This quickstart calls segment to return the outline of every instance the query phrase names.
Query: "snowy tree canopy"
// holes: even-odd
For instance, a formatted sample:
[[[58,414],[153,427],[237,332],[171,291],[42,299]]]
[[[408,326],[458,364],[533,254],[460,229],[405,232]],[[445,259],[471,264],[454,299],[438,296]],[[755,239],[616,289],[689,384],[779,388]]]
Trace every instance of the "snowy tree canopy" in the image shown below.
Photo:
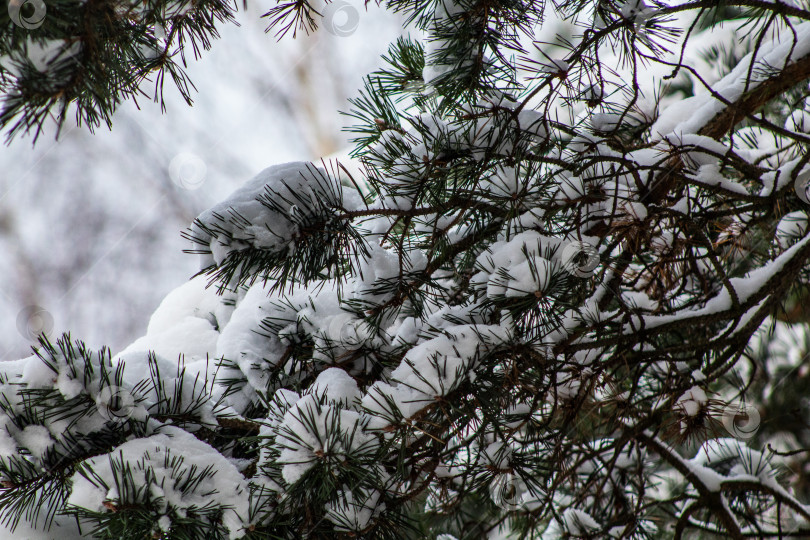
[[[552,3],[476,0],[429,2],[389,0],[385,7],[405,14],[413,34],[392,44],[385,68],[371,75],[346,112],[357,138],[352,162],[286,163],[271,166],[196,219],[185,233],[201,262],[201,273],[171,293],[152,317],[145,335],[119,354],[92,350],[69,336],[42,339],[31,357],[1,365],[0,515],[8,528],[25,527],[63,536],[182,538],[773,538],[810,536],[810,483],[805,465],[810,451],[807,288],[810,277],[810,152],[810,9],[806,4],[759,1],[660,3],[570,0]],[[280,25],[308,24],[312,5],[279,3]]]

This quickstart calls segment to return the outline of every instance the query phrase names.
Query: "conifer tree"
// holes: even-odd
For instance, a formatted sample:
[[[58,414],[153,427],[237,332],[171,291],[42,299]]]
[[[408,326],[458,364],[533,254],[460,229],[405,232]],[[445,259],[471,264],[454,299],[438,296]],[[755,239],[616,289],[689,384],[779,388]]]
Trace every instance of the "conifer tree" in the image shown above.
[[[186,233],[201,261],[201,273],[169,295],[153,316],[146,335],[119,354],[93,350],[71,336],[42,337],[31,357],[1,366],[0,515],[4,523],[101,538],[810,538],[808,460],[808,324],[810,131],[810,12],[806,2],[559,0],[551,3],[516,0],[386,0],[385,8],[403,13],[419,37],[399,39],[346,111],[355,135],[354,166],[328,162],[272,165],[194,221]],[[110,118],[111,103],[132,93],[147,72],[126,63],[124,49],[114,51],[125,79],[106,71],[101,93],[25,94],[26,77],[10,79],[3,118],[21,114],[17,130],[37,125],[48,112],[75,102],[86,120]],[[314,29],[318,8],[301,0],[271,10],[274,29]],[[186,14],[199,14],[199,35],[211,35],[230,8],[200,1]],[[554,33],[555,17],[576,26],[575,36]],[[84,59],[70,68],[88,74],[98,67]],[[0,53],[22,45],[15,36]]]

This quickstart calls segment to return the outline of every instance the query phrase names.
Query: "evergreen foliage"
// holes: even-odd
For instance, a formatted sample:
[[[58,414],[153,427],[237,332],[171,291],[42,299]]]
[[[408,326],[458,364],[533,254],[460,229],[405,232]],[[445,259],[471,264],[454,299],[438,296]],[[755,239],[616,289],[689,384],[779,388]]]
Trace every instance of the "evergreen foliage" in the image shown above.
[[[33,356],[1,367],[0,516],[12,526],[22,520],[46,530],[71,517],[83,533],[101,538],[781,538],[810,537],[807,382],[808,331],[810,128],[810,7],[757,0],[669,3],[629,1],[387,0],[425,39],[401,38],[348,107],[359,171],[332,163],[291,163],[268,168],[195,221],[186,234],[203,263],[201,273],[165,300],[144,339],[121,354],[95,353],[66,336],[54,343],[43,337]],[[58,95],[25,93],[29,74],[6,80],[3,122],[22,114],[12,133],[34,126],[57,103],[75,103],[86,122],[108,121],[116,100],[132,94],[148,72],[172,69],[168,55],[145,71],[125,60],[142,54],[129,40],[103,78],[88,77]],[[201,40],[231,13],[225,5],[201,1],[174,22]],[[304,1],[278,4],[269,14],[278,31],[315,30],[316,7]],[[182,347],[159,338],[187,333],[189,319],[206,321],[217,337],[207,356],[184,357]],[[90,74],[102,64],[77,55],[51,67]],[[565,39],[544,25],[553,16],[575,25],[579,34]],[[23,54],[21,30],[13,30],[0,54]],[[164,5],[141,12],[148,26]],[[88,91],[92,79],[104,90]]]

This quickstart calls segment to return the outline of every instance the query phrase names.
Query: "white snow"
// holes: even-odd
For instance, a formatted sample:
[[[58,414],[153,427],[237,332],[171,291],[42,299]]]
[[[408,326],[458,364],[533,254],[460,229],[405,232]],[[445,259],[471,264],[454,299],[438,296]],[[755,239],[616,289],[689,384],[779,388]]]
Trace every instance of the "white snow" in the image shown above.
[[[326,505],[326,519],[334,523],[337,531],[362,531],[367,528],[372,519],[385,510],[385,504],[379,502],[381,494],[377,490],[369,493],[365,490],[358,490],[361,494],[357,495],[347,488],[339,491],[335,500]]]
[[[20,445],[30,451],[32,455],[38,458],[44,457],[45,453],[54,443],[54,442],[47,427],[39,425],[30,425],[25,427],[22,431],[18,433],[16,437]]]
[[[569,508],[563,513],[562,518],[564,527],[571,535],[578,536],[588,535],[600,529],[599,525],[589,513],[575,508]]]
[[[308,392],[317,396],[324,396],[330,401],[341,404],[345,407],[352,407],[360,398],[361,394],[354,379],[347,374],[343,369],[337,368],[328,368],[320,373],[314,383],[309,387]]]
[[[217,328],[223,328],[227,323],[233,308],[226,303],[227,297],[217,296],[215,288],[207,287],[207,278],[201,275],[190,280],[175,289],[167,295],[150,319],[146,335],[129,345],[121,354],[138,351],[153,351],[168,358],[176,358],[182,355],[188,359],[213,357],[219,335]]]
[[[810,22],[804,22],[794,26],[794,32],[783,32],[773,41],[764,43],[757,53],[753,70],[754,76],[750,81],[748,75],[754,53],[750,53],[737,64],[731,72],[711,87],[713,92],[724,100],[733,103],[746,91],[754,90],[764,79],[757,69],[772,66],[782,67],[806,56],[810,51]],[[664,138],[673,133],[677,136],[696,134],[718,114],[727,108],[726,104],[715,97],[710,93],[706,92],[687,99],[677,101],[662,111],[661,115],[651,129],[653,133],[658,133]]]
[[[315,394],[308,394],[295,402],[285,414],[277,429],[278,434],[277,439],[282,448],[278,463],[283,464],[281,471],[285,482],[293,484],[318,462],[331,463],[340,462],[353,453],[373,452],[377,439],[363,432],[363,420],[358,412],[343,409],[338,406],[329,404],[321,404]]]
[[[707,397],[705,391],[696,385],[688,390],[676,401],[675,406],[678,409],[684,414],[691,417],[697,416],[700,411],[703,410],[707,403]]]
[[[197,225],[192,226],[192,233],[203,242],[197,249],[211,249],[211,255],[203,255],[201,265],[202,269],[213,263],[220,264],[232,250],[250,246],[270,252],[285,252],[293,248],[295,238],[298,232],[295,217],[299,215],[306,215],[311,209],[307,207],[319,202],[337,203],[337,188],[323,169],[307,162],[292,162],[266,168],[225,199],[199,215],[197,219],[201,224],[217,232],[215,239]],[[362,204],[359,194],[346,188],[343,192],[343,203],[347,209],[359,208]],[[273,209],[260,202],[261,197],[268,197],[280,207]]]
[[[71,490],[67,504],[96,512],[106,512],[111,510],[103,503],[107,502],[115,506],[138,503],[142,501],[123,498],[114,488],[122,481],[120,469],[113,468],[110,460],[119,460],[128,465],[136,485],[149,488],[153,502],[161,506],[167,514],[175,513],[182,516],[187,512],[211,505],[224,509],[222,523],[232,540],[241,537],[248,518],[248,492],[246,483],[234,465],[211,447],[182,429],[165,426],[160,433],[146,438],[132,440],[121,445],[108,454],[91,458],[83,464],[95,471],[90,480],[77,471],[71,478]],[[183,480],[188,478],[193,470],[197,474],[208,471],[198,484],[186,484]],[[127,496],[142,492],[127,491]]]

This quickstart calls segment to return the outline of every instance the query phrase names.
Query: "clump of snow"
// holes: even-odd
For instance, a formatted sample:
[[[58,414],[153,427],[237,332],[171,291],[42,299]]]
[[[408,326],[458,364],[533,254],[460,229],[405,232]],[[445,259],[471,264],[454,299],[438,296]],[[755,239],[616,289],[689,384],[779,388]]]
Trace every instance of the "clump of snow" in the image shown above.
[[[285,253],[294,249],[296,239],[299,233],[297,221],[322,205],[352,209],[362,207],[362,198],[354,190],[344,189],[327,175],[326,171],[307,162],[293,162],[270,167],[261,172],[224,200],[200,214],[192,228],[192,235],[197,243],[196,248],[203,251],[210,250],[210,255],[203,255],[202,267],[219,264],[233,251],[250,247],[270,252]]]
[[[726,102],[735,102],[743,93],[753,91],[766,77],[756,72],[768,73],[767,66],[785,66],[807,55],[810,50],[810,23],[805,22],[795,26],[794,32],[781,33],[772,41],[764,44],[754,52],[748,54],[735,66],[733,70],[714,85],[711,93],[707,92],[675,102],[663,110],[659,118],[651,128],[652,133],[666,136],[672,133],[677,135],[688,134],[696,134],[716,116],[727,108]],[[755,73],[752,78],[748,76],[749,72]],[[725,102],[715,97],[720,96]]]
[[[739,477],[751,477],[752,479],[769,480],[774,476],[775,472],[771,464],[773,456],[769,454],[750,448],[744,441],[734,438],[715,438],[705,442],[691,461],[693,464],[709,468],[722,475],[730,478]]]
[[[220,378],[225,378],[233,375],[247,378],[247,383],[239,391],[228,396],[227,403],[240,413],[252,402],[258,400],[256,392],[267,392],[275,389],[269,387],[269,371],[276,367],[283,356],[286,344],[280,335],[263,329],[260,323],[267,318],[272,318],[277,321],[288,321],[287,327],[294,336],[296,329],[295,312],[290,313],[285,307],[274,303],[268,296],[265,284],[260,281],[251,285],[234,310],[227,325],[222,329],[216,344],[215,357],[225,359],[235,363],[241,373],[233,374],[226,369],[221,369]]]
[[[809,228],[808,221],[808,214],[804,211],[795,211],[785,215],[780,221],[776,230],[776,242],[783,248],[789,247],[807,234]]]
[[[574,508],[569,508],[562,514],[562,523],[566,531],[573,536],[582,536],[589,535],[600,529],[599,525],[591,515],[584,511]]]
[[[42,458],[47,450],[54,445],[54,441],[47,427],[39,425],[29,425],[17,434],[17,439],[20,445],[28,450],[34,456],[38,458]]]
[[[688,390],[676,401],[675,406],[682,413],[687,416],[693,417],[698,415],[705,407],[708,401],[705,391],[701,388],[697,386],[694,386]]]
[[[808,108],[795,110],[787,117],[785,124],[785,128],[789,130],[801,133],[810,133],[810,111]]]
[[[401,420],[412,417],[420,410],[434,402],[434,398],[429,398],[420,392],[411,389],[404,385],[392,385],[378,380],[369,387],[361,402],[363,408],[367,416],[367,429],[372,430],[384,430]]]
[[[381,492],[374,490],[369,491],[361,489],[354,492],[347,487],[338,491],[336,499],[326,505],[326,519],[335,524],[336,531],[362,531],[367,528],[371,521],[385,509],[385,504],[380,502]]]
[[[488,345],[483,338],[482,333],[499,340],[504,338],[498,331],[487,328],[466,327],[461,326],[420,344],[409,350],[400,364],[391,374],[391,380],[414,391],[428,399],[448,394],[458,384],[473,367]]]
[[[246,483],[235,466],[212,447],[183,430],[169,426],[152,436],[128,441],[107,454],[91,458],[82,463],[78,471],[70,479],[71,490],[67,503],[70,507],[84,509],[91,512],[109,512],[118,507],[146,503],[145,497],[161,508],[161,512],[169,520],[174,516],[184,517],[190,513],[213,509],[223,509],[222,524],[231,539],[241,537],[248,522],[248,491]],[[137,489],[118,489],[118,486],[127,486],[130,480]],[[162,528],[169,524],[164,520],[158,525]],[[188,482],[192,476],[200,480],[196,482]],[[126,478],[122,471],[127,470]]]
[[[233,307],[229,297],[218,296],[214,288],[207,287],[207,281],[205,276],[200,275],[183,284],[167,295],[150,319],[146,334],[128,346],[121,354],[151,351],[168,358],[177,358],[181,355],[190,360],[215,356],[220,331],[228,323]]]
[[[564,247],[568,245],[565,239],[547,237],[533,231],[527,231],[516,235],[508,241],[500,241],[493,244],[477,258],[477,268],[479,272],[472,277],[471,284],[478,288],[485,289],[488,297],[493,298],[501,296],[516,296],[545,291],[554,275],[562,271],[565,262],[563,258]]]
[[[282,449],[277,462],[282,465],[282,476],[287,484],[294,484],[310,469],[318,463],[339,467],[342,462],[352,455],[360,455],[374,451],[378,440],[363,430],[364,421],[359,413],[333,404],[325,403],[313,394],[307,394],[293,404],[285,414],[277,429],[277,441]]]
[[[355,402],[360,400],[361,394],[358,388],[356,381],[346,373],[343,369],[337,368],[329,368],[321,372],[313,384],[309,387],[308,392],[318,396],[325,396],[329,401],[341,404],[347,408],[354,406]]]

